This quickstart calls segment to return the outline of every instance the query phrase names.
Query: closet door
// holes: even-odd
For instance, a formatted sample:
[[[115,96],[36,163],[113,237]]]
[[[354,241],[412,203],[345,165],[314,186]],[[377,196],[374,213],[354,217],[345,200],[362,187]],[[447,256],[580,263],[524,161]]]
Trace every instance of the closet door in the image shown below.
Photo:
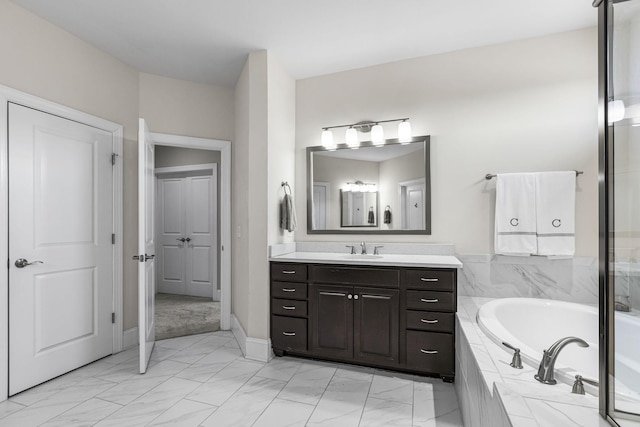
[[[212,298],[214,288],[217,288],[217,222],[216,215],[217,209],[216,180],[215,175],[185,177],[186,197],[186,235],[187,239],[186,272],[186,294],[196,296]]]
[[[162,293],[179,294],[186,294],[185,265],[187,252],[186,233],[186,213],[184,203],[186,197],[185,178],[180,177],[158,178],[158,181],[158,259],[158,291]]]

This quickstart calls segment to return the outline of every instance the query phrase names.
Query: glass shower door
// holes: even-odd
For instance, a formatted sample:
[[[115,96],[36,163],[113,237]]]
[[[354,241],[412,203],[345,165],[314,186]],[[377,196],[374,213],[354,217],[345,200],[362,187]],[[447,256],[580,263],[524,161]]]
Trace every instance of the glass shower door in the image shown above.
[[[617,1],[607,0],[608,16],[608,106],[607,141],[610,167],[609,174],[609,216],[609,263],[608,267],[609,287],[609,306],[610,337],[608,365],[608,414],[619,426],[640,425],[640,220],[640,0]]]

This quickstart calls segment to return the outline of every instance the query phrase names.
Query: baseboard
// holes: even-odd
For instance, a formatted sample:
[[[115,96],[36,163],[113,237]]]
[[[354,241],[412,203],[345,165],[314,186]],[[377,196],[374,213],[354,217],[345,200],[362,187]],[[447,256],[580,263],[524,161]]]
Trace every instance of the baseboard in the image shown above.
[[[245,358],[261,362],[268,362],[273,356],[271,349],[271,342],[269,338],[268,340],[247,337],[246,333],[235,315],[232,312],[231,317],[231,329],[245,357]]]
[[[139,334],[138,331],[138,327],[135,327],[128,329],[123,332],[123,350],[128,348],[133,347],[138,345]]]

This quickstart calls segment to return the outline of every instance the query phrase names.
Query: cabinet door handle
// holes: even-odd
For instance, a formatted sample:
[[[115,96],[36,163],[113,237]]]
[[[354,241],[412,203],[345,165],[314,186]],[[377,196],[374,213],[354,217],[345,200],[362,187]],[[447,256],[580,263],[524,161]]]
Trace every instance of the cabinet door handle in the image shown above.
[[[296,289],[292,288],[282,288],[282,291],[285,292],[295,292]]]
[[[358,295],[354,295],[354,299],[357,300],[359,299],[359,296]]]
[[[438,301],[438,299],[427,299],[421,298],[421,302],[430,303],[437,303]]]
[[[438,323],[438,320],[437,319],[433,320],[424,319],[420,319],[421,322],[424,323],[433,324]]]
[[[283,270],[282,273],[285,274],[294,274],[297,272],[294,270]]]
[[[297,334],[294,332],[283,332],[281,333],[285,336],[294,336]]]
[[[421,349],[420,351],[424,354],[438,354],[438,351],[434,350],[429,350]]]
[[[437,278],[421,278],[420,280],[424,282],[438,282],[439,279]]]
[[[352,299],[353,297],[350,293],[347,297],[348,299]]]
[[[294,306],[282,306],[283,309],[288,310],[294,310],[297,308]]]

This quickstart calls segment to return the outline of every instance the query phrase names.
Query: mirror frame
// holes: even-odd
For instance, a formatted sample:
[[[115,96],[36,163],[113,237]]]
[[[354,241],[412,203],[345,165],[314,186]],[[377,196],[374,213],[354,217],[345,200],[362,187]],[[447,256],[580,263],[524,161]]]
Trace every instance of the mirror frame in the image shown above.
[[[307,234],[338,234],[389,235],[431,235],[431,190],[430,167],[430,135],[413,137],[409,143],[424,142],[425,186],[425,225],[424,229],[414,230],[404,230],[400,229],[390,230],[367,230],[366,227],[359,227],[356,229],[339,229],[317,230],[312,229],[313,175],[312,155],[314,152],[327,151],[332,151],[320,146],[306,147],[307,165]],[[391,145],[400,144],[399,139],[387,139],[383,145]],[[370,141],[360,142],[360,148],[374,147],[374,144]],[[345,144],[338,144],[335,150],[352,149]]]

